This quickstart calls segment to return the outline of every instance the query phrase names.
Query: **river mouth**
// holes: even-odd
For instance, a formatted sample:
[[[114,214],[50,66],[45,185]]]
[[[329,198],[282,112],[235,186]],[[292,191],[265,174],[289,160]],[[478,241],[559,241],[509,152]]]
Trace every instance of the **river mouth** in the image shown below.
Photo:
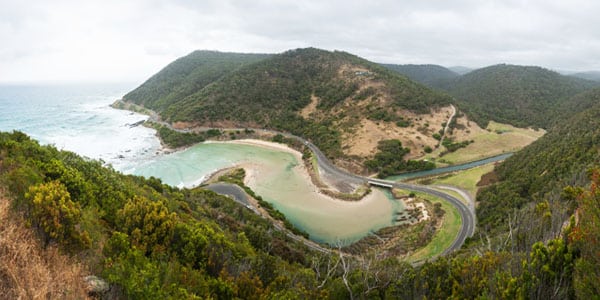
[[[253,144],[244,143],[214,142],[197,144],[185,150],[158,157],[138,166],[133,170],[134,174],[161,178],[166,184],[182,187],[195,187],[216,170],[236,166],[244,167],[247,172],[245,184],[283,213],[293,225],[308,233],[311,240],[333,246],[347,246],[384,227],[395,225],[396,214],[404,210],[402,202],[393,199],[389,191],[375,188],[366,197],[359,201],[343,201],[321,194],[311,181],[301,159],[301,154],[288,148],[284,150],[280,144],[257,143]]]

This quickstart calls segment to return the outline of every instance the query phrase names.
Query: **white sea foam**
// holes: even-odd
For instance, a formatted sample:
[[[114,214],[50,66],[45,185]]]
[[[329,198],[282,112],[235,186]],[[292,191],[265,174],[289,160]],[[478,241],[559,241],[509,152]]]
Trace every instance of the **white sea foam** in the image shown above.
[[[43,87],[6,86],[0,88],[0,104],[3,109],[0,113],[0,130],[7,131],[18,130],[23,131],[44,144],[52,144],[61,149],[68,150],[93,159],[101,159],[116,169],[124,172],[140,162],[155,156],[160,147],[160,143],[155,136],[154,130],[141,126],[130,127],[130,124],[146,119],[146,116],[125,111],[114,109],[108,106],[131,88],[126,86],[116,87],[83,87],[79,86]]]

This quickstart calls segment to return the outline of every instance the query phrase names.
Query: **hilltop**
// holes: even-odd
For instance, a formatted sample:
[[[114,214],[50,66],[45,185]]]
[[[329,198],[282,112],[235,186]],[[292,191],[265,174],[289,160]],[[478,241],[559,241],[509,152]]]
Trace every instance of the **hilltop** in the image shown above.
[[[490,120],[514,125],[518,127],[526,127],[530,126],[548,128],[560,117],[565,117],[561,110],[556,108],[571,97],[596,85],[594,82],[567,76],[540,67],[508,65],[502,64],[476,70],[457,78],[449,86],[447,91],[458,99],[459,107],[481,126],[485,128]]]
[[[207,127],[269,128],[289,132],[310,139],[331,158],[342,158],[350,168],[362,168],[362,163],[376,152],[380,141],[397,138],[409,151],[407,157],[422,156],[424,147],[433,147],[439,142],[432,136],[440,130],[451,114],[452,97],[429,89],[381,66],[345,52],[332,52],[311,48],[293,50],[261,58],[252,63],[246,63],[238,68],[219,71],[220,78],[213,77],[181,94],[181,82],[168,79],[184,77],[169,66],[155,75],[140,87],[125,96],[124,101],[143,105],[158,112],[162,119],[177,126],[190,128]],[[160,96],[151,98],[138,96],[160,89]],[[235,54],[221,54],[221,58],[225,59]],[[204,67],[199,66],[196,74]],[[171,65],[180,65],[176,62]]]
[[[269,57],[271,55],[263,54],[230,53],[213,51],[204,51],[198,50],[178,59],[168,65],[159,72],[150,78],[139,87],[129,93],[124,97],[134,102],[156,110],[164,110],[175,102],[186,97],[239,68],[242,66],[256,62]]]
[[[448,83],[460,76],[460,74],[442,66],[429,64],[418,65],[412,64],[401,65],[391,64],[381,64],[386,68],[404,75],[413,80],[429,87],[441,89],[442,88],[447,87]]]

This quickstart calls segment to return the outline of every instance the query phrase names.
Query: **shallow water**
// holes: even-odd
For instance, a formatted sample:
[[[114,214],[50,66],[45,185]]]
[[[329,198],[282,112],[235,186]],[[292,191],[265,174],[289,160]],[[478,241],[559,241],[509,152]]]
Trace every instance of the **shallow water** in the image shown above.
[[[391,199],[390,193],[377,189],[373,189],[373,195],[361,201],[353,202],[330,199],[315,192],[316,188],[303,177],[298,165],[299,163],[295,156],[288,152],[251,145],[227,143],[203,143],[183,151],[159,157],[137,167],[132,173],[140,175],[160,177],[166,183],[177,186],[193,186],[198,184],[208,175],[217,170],[239,164],[251,164],[256,167],[246,175],[251,177],[248,184],[257,193],[283,213],[296,226],[310,234],[311,239],[326,243],[347,245],[383,227],[393,225],[395,214],[403,209],[401,202]]]

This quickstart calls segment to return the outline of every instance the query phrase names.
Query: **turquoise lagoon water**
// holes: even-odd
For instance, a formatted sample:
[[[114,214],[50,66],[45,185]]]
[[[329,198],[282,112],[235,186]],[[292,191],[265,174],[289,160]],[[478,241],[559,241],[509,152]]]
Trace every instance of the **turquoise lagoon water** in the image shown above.
[[[208,175],[220,169],[237,165],[251,165],[252,171],[247,174],[250,178],[249,185],[256,192],[282,212],[296,226],[310,234],[311,239],[324,243],[347,245],[381,228],[393,225],[396,213],[403,210],[402,202],[391,199],[390,193],[376,188],[368,199],[356,202],[341,201],[328,198],[317,193],[315,187],[309,183],[300,171],[296,157],[290,153],[279,150],[243,144],[225,143],[203,143],[182,151],[152,159],[136,167],[133,173],[146,176],[157,176],[170,185],[190,187],[197,185]]]

